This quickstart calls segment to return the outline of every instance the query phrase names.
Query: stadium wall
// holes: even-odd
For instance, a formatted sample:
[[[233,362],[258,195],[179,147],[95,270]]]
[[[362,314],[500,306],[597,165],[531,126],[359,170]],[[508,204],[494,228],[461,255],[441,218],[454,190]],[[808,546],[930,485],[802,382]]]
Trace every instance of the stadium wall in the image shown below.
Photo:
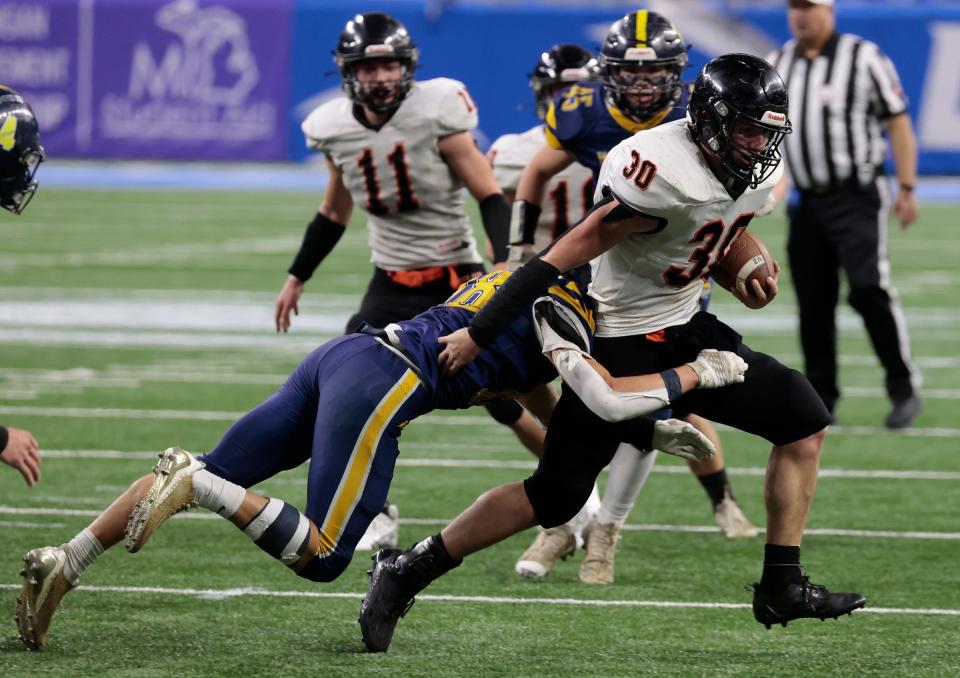
[[[401,0],[371,4],[339,0],[0,0],[0,82],[23,91],[32,101],[42,124],[44,142],[51,157],[255,161],[303,160],[307,157],[298,123],[313,106],[341,92],[331,53],[341,26],[358,10],[388,10],[406,23],[421,51],[420,79],[448,76],[465,82],[481,109],[479,141],[484,146],[502,133],[523,130],[536,123],[527,77],[541,50],[557,42],[577,42],[594,49],[610,22],[637,5],[595,6]],[[960,65],[950,48],[960,41],[960,6],[951,2],[893,3],[840,1],[837,20],[841,29],[875,40],[896,62],[909,98],[921,146],[920,167],[923,174],[960,174]],[[653,0],[643,5],[672,17],[692,46],[690,76],[713,55],[731,51],[766,53],[788,37],[783,5]]]

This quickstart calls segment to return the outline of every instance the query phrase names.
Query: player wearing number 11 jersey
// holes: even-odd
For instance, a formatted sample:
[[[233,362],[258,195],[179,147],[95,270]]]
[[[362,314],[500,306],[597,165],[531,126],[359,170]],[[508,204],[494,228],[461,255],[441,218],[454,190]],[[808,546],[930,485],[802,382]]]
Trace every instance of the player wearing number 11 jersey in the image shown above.
[[[356,15],[343,29],[335,53],[346,96],[327,102],[310,113],[302,125],[308,147],[325,155],[330,177],[323,203],[309,225],[275,306],[276,330],[286,332],[307,280],[340,239],[356,205],[365,210],[374,271],[358,312],[351,317],[345,330],[352,331],[361,321],[377,327],[409,318],[443,301],[464,281],[483,272],[483,265],[465,208],[464,185],[479,204],[483,226],[492,243],[494,264],[506,261],[510,209],[484,155],[479,151],[470,132],[478,125],[477,108],[462,82],[444,78],[419,81],[414,79],[419,53],[404,25],[385,13],[371,12]],[[514,402],[496,402],[487,407],[496,422],[509,426],[528,449],[537,453],[542,446],[544,432],[528,413]],[[362,548],[396,543],[395,507],[387,506]]]

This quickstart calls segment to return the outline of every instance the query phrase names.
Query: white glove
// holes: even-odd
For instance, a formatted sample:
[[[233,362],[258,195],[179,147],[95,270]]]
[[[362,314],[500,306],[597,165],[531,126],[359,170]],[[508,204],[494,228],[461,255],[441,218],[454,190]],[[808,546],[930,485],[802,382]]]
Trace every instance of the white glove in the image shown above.
[[[653,448],[689,460],[696,461],[708,459],[715,453],[715,448],[708,438],[690,424],[677,419],[669,419],[656,421],[652,438]]]
[[[744,374],[748,367],[747,363],[735,353],[727,351],[721,351],[714,349],[704,349],[698,355],[696,360],[687,364],[698,374],[699,382],[696,388],[719,388],[730,384],[744,382]]]

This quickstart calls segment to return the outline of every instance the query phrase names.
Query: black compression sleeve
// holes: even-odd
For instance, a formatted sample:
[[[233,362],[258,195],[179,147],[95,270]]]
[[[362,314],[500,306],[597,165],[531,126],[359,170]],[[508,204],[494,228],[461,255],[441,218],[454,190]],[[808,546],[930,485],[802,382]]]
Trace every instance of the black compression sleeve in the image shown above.
[[[506,262],[508,254],[509,233],[511,213],[510,207],[502,193],[497,193],[486,197],[479,205],[483,227],[491,243],[493,253],[494,263]]]
[[[490,345],[504,328],[512,321],[517,312],[527,308],[537,297],[543,294],[550,284],[560,273],[557,268],[539,258],[534,258],[513,273],[472,320],[468,330],[471,337],[476,344],[482,347]]]
[[[9,440],[9,432],[4,426],[0,425],[0,454],[5,450]]]
[[[307,281],[321,262],[330,252],[337,243],[345,231],[345,226],[336,222],[317,212],[313,219],[307,226],[301,246],[290,267],[287,271],[303,282]]]

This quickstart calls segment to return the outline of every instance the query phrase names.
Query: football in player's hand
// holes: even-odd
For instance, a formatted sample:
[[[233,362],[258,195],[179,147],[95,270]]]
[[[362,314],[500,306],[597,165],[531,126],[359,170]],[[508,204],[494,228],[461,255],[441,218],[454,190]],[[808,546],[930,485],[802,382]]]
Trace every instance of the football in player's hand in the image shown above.
[[[748,291],[752,291],[751,279],[757,279],[765,291],[767,278],[773,275],[773,260],[764,244],[749,231],[743,231],[739,237],[731,244],[725,256],[715,265],[711,269],[710,274],[716,282],[725,288],[730,289],[735,288],[737,282],[745,282]]]

